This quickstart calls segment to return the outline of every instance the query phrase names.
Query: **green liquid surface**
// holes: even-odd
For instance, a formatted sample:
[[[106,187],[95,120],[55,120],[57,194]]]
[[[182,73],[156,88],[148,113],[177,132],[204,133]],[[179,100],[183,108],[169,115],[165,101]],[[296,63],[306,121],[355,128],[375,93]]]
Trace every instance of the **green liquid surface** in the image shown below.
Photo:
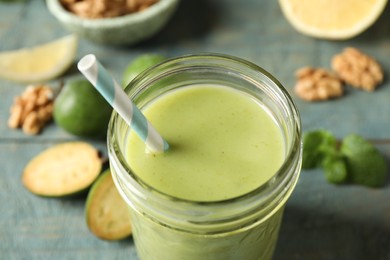
[[[227,87],[208,85],[193,85],[166,93],[143,108],[143,113],[170,145],[169,151],[161,154],[153,154],[146,152],[145,144],[133,132],[129,135],[127,143],[127,159],[134,173],[147,184],[159,191],[174,197],[194,201],[216,201],[228,199],[243,195],[259,187],[269,180],[278,170],[284,159],[284,141],[280,129],[267,110],[250,96]]]

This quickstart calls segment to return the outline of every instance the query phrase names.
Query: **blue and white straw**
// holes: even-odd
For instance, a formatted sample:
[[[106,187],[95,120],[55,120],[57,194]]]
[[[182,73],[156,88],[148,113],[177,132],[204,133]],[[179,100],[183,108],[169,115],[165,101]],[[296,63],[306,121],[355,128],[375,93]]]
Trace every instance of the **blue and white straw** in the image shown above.
[[[162,152],[169,149],[169,145],[162,137],[134,104],[121,87],[103,66],[99,62],[93,54],[90,54],[83,57],[78,64],[78,68],[108,102],[127,123],[145,143],[148,150],[154,153]]]

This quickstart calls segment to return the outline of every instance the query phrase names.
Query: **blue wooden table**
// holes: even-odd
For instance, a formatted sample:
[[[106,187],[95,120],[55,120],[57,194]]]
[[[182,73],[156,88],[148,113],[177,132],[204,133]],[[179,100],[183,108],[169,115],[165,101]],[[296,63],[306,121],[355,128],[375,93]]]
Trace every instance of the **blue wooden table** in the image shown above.
[[[88,53],[93,53],[119,80],[127,63],[140,54],[147,53],[159,53],[171,57],[183,54],[203,52],[217,52],[238,56],[258,64],[277,77],[292,95],[300,111],[304,130],[323,128],[330,130],[339,138],[353,132],[360,134],[367,138],[377,140],[376,145],[390,161],[390,144],[384,140],[390,139],[390,82],[388,78],[390,70],[390,10],[389,6],[374,26],[360,36],[348,41],[327,41],[310,38],[297,33],[285,20],[276,1],[258,0],[237,1],[233,0],[183,0],[173,18],[163,30],[151,39],[131,47],[114,47],[98,45],[81,39],[76,60]],[[117,242],[101,241],[89,232],[84,219],[85,196],[69,199],[48,199],[32,195],[21,185],[21,173],[27,162],[35,155],[53,144],[78,139],[61,130],[53,122],[40,135],[32,137],[7,127],[8,112],[14,97],[24,90],[26,85],[0,80],[0,203],[0,259],[137,259],[132,238]],[[293,195],[288,202],[274,260],[345,259],[390,259],[390,180],[384,188],[374,189],[353,185],[336,186],[327,183],[321,171],[302,171],[299,182]],[[370,93],[348,88],[345,98],[315,104],[301,101],[293,92],[295,70],[306,65],[329,68],[331,56],[348,46],[356,47],[378,59],[387,74],[385,82],[376,92]],[[56,39],[69,33],[49,13],[43,0],[32,0],[12,4],[0,3],[0,52],[39,44]],[[79,75],[74,66],[61,78],[66,80]],[[86,140],[101,150],[105,151],[105,142]],[[57,80],[50,83],[54,86],[58,84]]]

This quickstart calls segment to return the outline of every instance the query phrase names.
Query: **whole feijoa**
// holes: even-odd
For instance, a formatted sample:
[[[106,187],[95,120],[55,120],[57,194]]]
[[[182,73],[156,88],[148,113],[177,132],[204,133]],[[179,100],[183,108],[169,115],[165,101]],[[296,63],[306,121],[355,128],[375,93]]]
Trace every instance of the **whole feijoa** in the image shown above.
[[[106,134],[109,120],[113,109],[94,87],[90,82],[84,79],[74,79],[66,83],[56,99],[55,98],[53,116],[56,124],[68,132],[77,136],[93,138],[103,138]]]
[[[150,67],[155,65],[167,59],[166,58],[166,57],[162,55],[158,54],[154,54],[150,53],[152,54],[144,54],[137,57],[128,64],[123,74],[122,84],[124,88],[125,87],[139,74]]]

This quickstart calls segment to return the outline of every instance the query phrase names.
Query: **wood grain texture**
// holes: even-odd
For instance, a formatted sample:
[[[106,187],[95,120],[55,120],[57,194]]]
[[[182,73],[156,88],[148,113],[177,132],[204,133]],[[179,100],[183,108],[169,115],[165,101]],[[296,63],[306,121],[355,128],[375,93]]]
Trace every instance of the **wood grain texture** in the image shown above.
[[[140,54],[153,52],[172,57],[183,54],[203,52],[216,52],[238,56],[253,62],[266,69],[280,80],[293,97],[300,111],[304,130],[323,128],[331,130],[339,139],[352,131],[374,140],[390,139],[390,84],[388,78],[390,67],[390,10],[389,5],[377,23],[360,36],[348,41],[326,41],[310,38],[297,33],[286,21],[280,11],[277,1],[255,0],[238,1],[234,0],[183,0],[173,18],[163,30],[151,39],[131,47],[118,47],[98,45],[81,39],[76,60],[88,53],[93,53],[119,80],[128,62]],[[132,238],[117,242],[108,242],[97,239],[89,232],[84,219],[85,196],[60,200],[37,197],[24,189],[20,180],[23,168],[34,155],[55,143],[77,139],[52,124],[36,137],[29,137],[18,131],[7,129],[8,111],[14,96],[22,92],[25,86],[0,79],[0,203],[1,207],[0,222],[0,259],[137,259]],[[274,260],[378,259],[390,259],[390,182],[382,189],[373,189],[352,185],[335,186],[327,183],[321,171],[303,171],[296,189],[287,205]],[[345,98],[332,101],[313,104],[299,100],[293,92],[295,70],[306,65],[319,66],[329,68],[331,56],[348,46],[354,46],[377,58],[387,74],[385,82],[376,92],[367,93],[348,87]],[[30,0],[16,3],[0,3],[0,51],[32,46],[55,39],[68,33],[49,13],[43,1]],[[390,143],[378,143],[377,147],[390,159]],[[74,66],[61,78],[65,80],[80,76]],[[95,146],[105,151],[105,141],[92,141]],[[51,82],[53,86],[59,85],[59,80]]]

